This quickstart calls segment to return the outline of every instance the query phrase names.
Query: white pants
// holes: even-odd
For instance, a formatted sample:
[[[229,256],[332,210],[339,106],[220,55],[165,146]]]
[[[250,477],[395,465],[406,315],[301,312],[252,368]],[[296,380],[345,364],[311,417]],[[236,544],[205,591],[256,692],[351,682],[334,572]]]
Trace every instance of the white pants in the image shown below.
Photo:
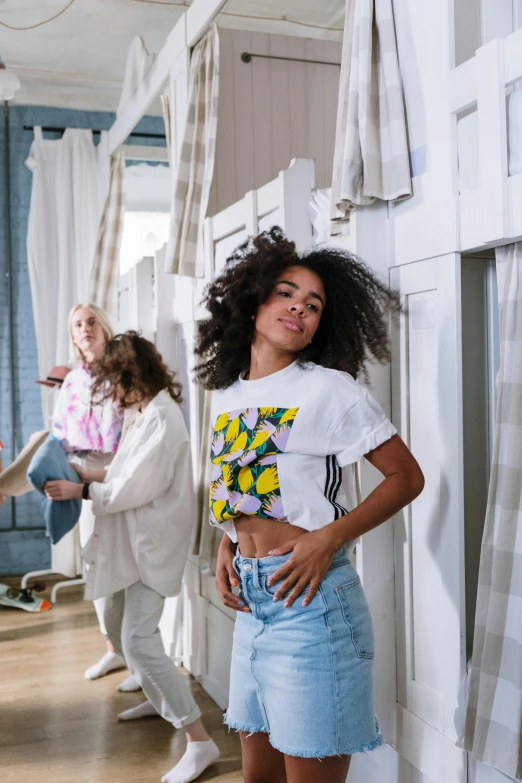
[[[83,500],[78,526],[80,542],[82,550],[94,532],[95,519],[92,509],[92,501],[88,500]],[[106,469],[112,460],[113,454],[102,454],[94,452],[80,458],[76,455],[70,460],[79,464],[86,469],[91,470],[95,470]],[[102,597],[93,602],[97,616],[101,632],[105,636],[107,636],[104,618],[106,601],[106,597]]]
[[[191,724],[200,717],[201,713],[185,681],[170,658],[166,655],[158,626],[163,610],[165,598],[139,581],[129,587],[114,594],[106,599],[105,620],[108,637],[116,649],[124,658],[129,669],[158,713],[177,728]]]

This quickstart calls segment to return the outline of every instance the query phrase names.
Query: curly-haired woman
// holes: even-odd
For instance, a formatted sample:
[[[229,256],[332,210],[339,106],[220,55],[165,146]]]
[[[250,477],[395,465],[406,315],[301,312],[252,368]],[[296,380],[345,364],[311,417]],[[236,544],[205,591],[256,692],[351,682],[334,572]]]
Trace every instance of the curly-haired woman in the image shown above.
[[[121,444],[108,470],[89,471],[76,466],[83,485],[63,481],[47,482],[46,492],[53,500],[84,496],[92,499],[95,522],[94,533],[84,551],[90,567],[87,576],[86,596],[93,599],[106,595],[105,622],[109,638],[126,662],[149,701],[119,716],[124,719],[158,713],[177,728],[183,728],[187,738],[187,749],[182,759],[162,780],[166,783],[187,783],[195,779],[219,757],[219,751],[202,724],[200,712],[184,680],[164,650],[158,625],[162,614],[165,598],[179,593],[195,515],[195,501],[192,478],[189,436],[178,404],[181,400],[181,388],[167,368],[154,345],[135,332],[127,332],[108,341],[100,359],[92,365],[94,400],[116,399],[126,412]]]
[[[352,754],[377,748],[383,741],[374,713],[372,689],[373,629],[360,579],[347,557],[355,539],[386,521],[421,493],[425,481],[417,463],[371,395],[356,381],[369,354],[380,361],[388,360],[388,317],[400,311],[399,297],[383,285],[368,268],[345,251],[325,247],[300,255],[277,227],[239,248],[207,291],[206,302],[212,317],[200,325],[198,353],[203,357],[198,374],[213,394],[212,480],[210,494],[210,522],[226,531],[219,548],[216,582],[224,604],[238,611],[234,636],[227,724],[240,732],[245,783],[344,783]],[[364,457],[385,476],[382,482],[358,507],[341,484],[341,471]],[[239,597],[231,591],[240,581]]]

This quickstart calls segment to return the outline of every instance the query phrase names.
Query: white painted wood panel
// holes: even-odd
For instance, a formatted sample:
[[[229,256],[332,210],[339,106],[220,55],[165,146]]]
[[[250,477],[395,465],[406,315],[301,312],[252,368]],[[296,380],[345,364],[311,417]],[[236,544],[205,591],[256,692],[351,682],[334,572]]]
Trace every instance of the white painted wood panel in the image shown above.
[[[206,600],[204,604],[205,642],[205,664],[202,679],[202,684],[205,689],[223,710],[227,707],[230,676],[230,662],[231,658],[234,623],[230,618]]]
[[[231,38],[231,50],[233,61],[233,78],[235,141],[236,171],[236,193],[244,194],[252,188],[252,184],[255,180],[255,166],[253,152],[255,135],[253,121],[253,88],[252,69],[240,62],[241,52],[250,51],[252,43],[252,37],[250,33],[245,31],[236,31]],[[227,133],[227,128],[222,126],[218,128],[218,133]],[[229,83],[221,82],[224,90],[229,89]],[[238,64],[244,67],[234,67]]]
[[[207,215],[214,215],[241,199],[247,191],[255,190],[276,177],[281,170],[287,169],[293,157],[313,158],[316,162],[317,187],[331,186],[339,77],[340,69],[334,66],[254,57],[250,63],[243,63],[240,58],[242,51],[340,63],[341,47],[338,42],[316,41],[287,37],[220,29],[220,91],[215,170]]]
[[[250,64],[252,76],[252,88],[253,110],[251,121],[255,142],[255,152],[252,156],[254,167],[254,180],[255,186],[259,186],[273,177],[273,154],[274,140],[272,130],[272,117],[273,109],[270,78],[270,60],[263,58],[254,58]],[[258,34],[254,38],[255,52],[261,54],[266,55],[270,54],[270,35]]]
[[[485,44],[498,38],[503,38],[510,34],[513,30],[514,0],[481,0],[481,43]]]
[[[398,713],[397,750],[420,772],[433,778],[434,783],[463,783],[465,776],[464,754],[454,748],[455,732],[453,720],[461,678],[465,670],[464,508],[462,456],[462,402],[460,258],[452,254],[391,269],[392,282],[401,292],[407,312],[393,335],[392,387],[394,422],[423,469],[427,481],[424,491],[395,521],[397,650]]]
[[[295,65],[282,60],[272,59],[270,63],[270,79],[272,110],[273,163],[273,174],[267,178],[271,179],[274,173],[282,170],[288,166],[287,161],[293,157],[291,150],[291,128],[289,107],[290,93],[290,65]],[[270,39],[270,55],[275,56],[288,56],[287,38],[273,35]],[[307,67],[302,63],[303,68]]]

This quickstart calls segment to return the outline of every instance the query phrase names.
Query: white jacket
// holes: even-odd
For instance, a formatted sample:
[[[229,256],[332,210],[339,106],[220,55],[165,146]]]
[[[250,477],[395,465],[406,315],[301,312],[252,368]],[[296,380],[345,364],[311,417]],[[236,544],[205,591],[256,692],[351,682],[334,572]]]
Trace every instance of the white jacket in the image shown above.
[[[180,409],[164,389],[140,413],[124,438],[103,483],[91,483],[90,490],[95,518],[95,529],[82,553],[88,565],[86,598],[93,599],[109,595],[140,580],[163,596],[174,596],[179,593],[196,513],[196,502],[192,477],[189,436]]]

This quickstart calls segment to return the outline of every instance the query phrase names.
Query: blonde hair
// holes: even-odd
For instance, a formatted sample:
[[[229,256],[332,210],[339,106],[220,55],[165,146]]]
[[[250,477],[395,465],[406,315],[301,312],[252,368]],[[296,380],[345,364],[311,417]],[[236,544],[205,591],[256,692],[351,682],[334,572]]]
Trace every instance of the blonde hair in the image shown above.
[[[109,317],[104,310],[92,303],[79,303],[72,308],[68,317],[68,327],[70,343],[70,353],[72,362],[81,363],[85,361],[85,357],[79,347],[74,343],[72,331],[73,331],[73,321],[75,313],[80,309],[86,309],[91,311],[97,318],[102,328],[106,342],[110,340],[114,337],[114,332],[111,325]]]

